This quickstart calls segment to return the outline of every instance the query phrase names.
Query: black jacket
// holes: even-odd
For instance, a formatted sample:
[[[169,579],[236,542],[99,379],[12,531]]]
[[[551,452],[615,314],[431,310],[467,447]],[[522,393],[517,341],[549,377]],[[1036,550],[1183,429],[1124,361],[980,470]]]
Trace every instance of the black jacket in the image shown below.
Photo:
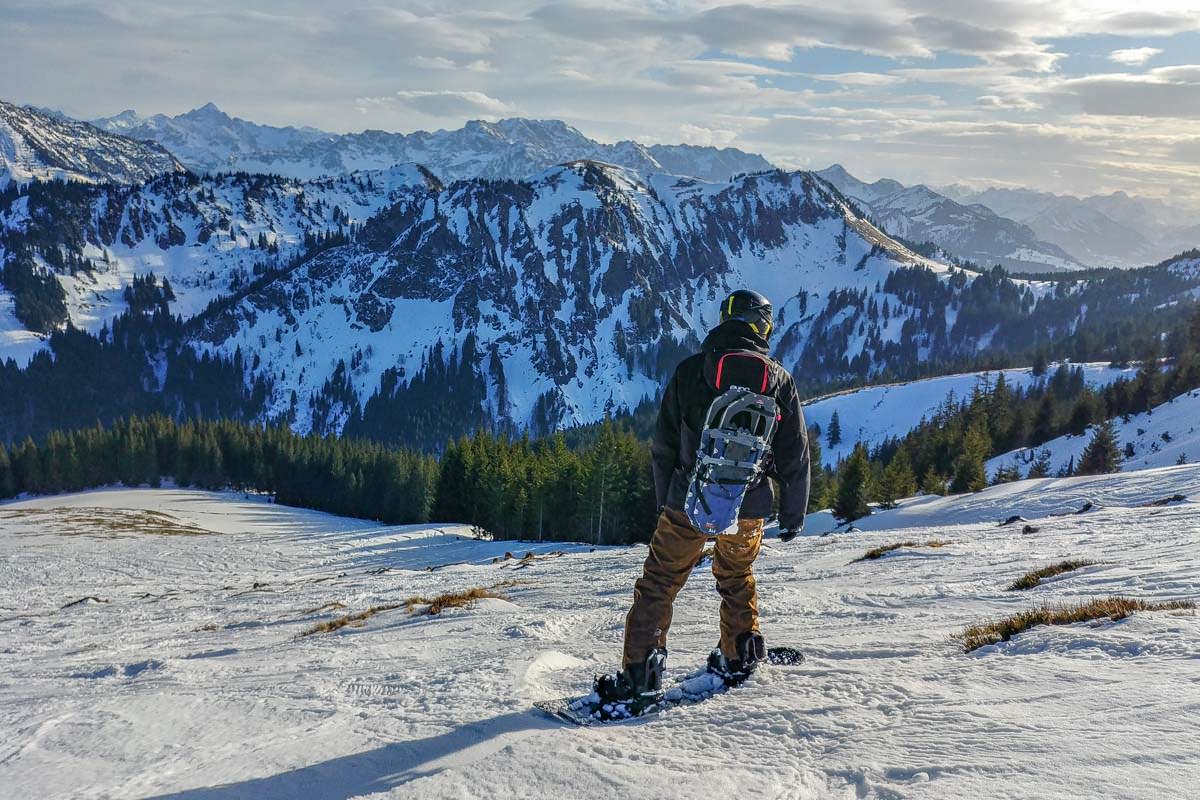
[[[702,352],[689,357],[679,364],[663,395],[652,447],[654,481],[658,505],[682,511],[706,414],[717,394],[713,378],[716,359],[721,353],[733,350],[747,350],[767,355],[767,343],[741,321],[728,321],[713,329],[702,344]],[[810,459],[806,427],[797,391],[791,376],[777,361],[772,360],[766,393],[776,400],[781,418],[776,428],[767,474],[779,481],[782,487],[779,520],[782,528],[800,528],[803,524],[809,495]],[[739,516],[743,518],[768,517],[772,512],[773,496],[770,481],[763,480],[747,491]]]

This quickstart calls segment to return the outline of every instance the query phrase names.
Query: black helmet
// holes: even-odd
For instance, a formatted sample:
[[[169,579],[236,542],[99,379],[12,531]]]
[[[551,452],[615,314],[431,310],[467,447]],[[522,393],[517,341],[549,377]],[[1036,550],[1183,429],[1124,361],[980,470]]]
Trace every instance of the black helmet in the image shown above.
[[[729,320],[739,320],[749,325],[754,332],[765,339],[769,337],[773,324],[772,305],[766,297],[754,291],[746,289],[739,289],[730,294],[721,304],[719,320],[723,323]]]

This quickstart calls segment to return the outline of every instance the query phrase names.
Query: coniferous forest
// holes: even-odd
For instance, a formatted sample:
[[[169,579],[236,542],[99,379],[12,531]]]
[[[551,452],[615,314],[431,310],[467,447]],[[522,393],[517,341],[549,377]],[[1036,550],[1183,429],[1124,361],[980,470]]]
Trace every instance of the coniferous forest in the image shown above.
[[[0,446],[0,500],[20,494],[50,494],[114,484],[160,486],[166,480],[185,487],[244,490],[272,494],[279,503],[390,523],[468,522],[501,539],[529,538],[614,544],[649,540],[655,513],[648,448],[637,438],[608,420],[585,447],[570,449],[561,434],[535,441],[500,437],[482,431],[449,444],[441,458],[355,439],[297,435],[281,427],[264,427],[232,420],[179,422],[161,415],[120,420],[111,425],[51,433],[39,445],[31,437],[11,447]]]
[[[497,537],[620,543],[649,540],[655,513],[648,444],[657,404],[648,402],[631,414],[539,438],[519,437],[489,427],[451,441],[437,437],[438,420],[403,416],[399,393],[382,392],[351,418],[343,437],[292,434],[283,419],[264,426],[260,421],[268,389],[258,382],[247,387],[242,353],[230,360],[199,353],[184,343],[186,325],[168,313],[169,285],[137,280],[128,292],[131,309],[98,337],[69,328],[52,335],[53,357],[41,352],[24,371],[11,362],[0,366],[0,434],[0,497],[76,490],[116,483],[243,489],[273,494],[278,502],[388,522],[467,522]],[[1008,465],[990,477],[983,466],[989,457],[1018,448],[1032,448],[1064,434],[1080,434],[1109,418],[1143,412],[1200,384],[1200,313],[1163,336],[1170,357],[1164,361],[1156,343],[1145,344],[1137,377],[1097,390],[1087,385],[1080,368],[1034,366],[1045,378],[1027,389],[1009,387],[1002,377],[965,398],[949,397],[924,424],[869,451],[863,446],[835,469],[819,466],[822,435],[834,442],[841,430],[810,431],[814,467],[810,509],[833,508],[838,516],[851,520],[914,493],[976,492],[992,482],[1046,475],[1044,459],[1035,458],[1024,471]],[[1118,469],[1121,443],[1106,441],[1103,426],[1076,473]],[[394,445],[401,428],[422,429],[426,433],[414,449]],[[442,383],[455,379],[457,365],[474,354],[452,354]]]
[[[1001,375],[995,382],[978,386],[970,398],[948,397],[934,414],[920,426],[867,452],[861,447],[835,470],[814,470],[814,497],[810,507],[830,507],[847,520],[869,513],[868,501],[886,506],[916,490],[940,494],[978,491],[991,483],[1050,476],[1045,457],[1035,456],[1023,471],[1015,465],[1005,465],[989,478],[984,465],[989,458],[1020,448],[1033,448],[1065,434],[1081,435],[1095,425],[1093,440],[1080,463],[1060,475],[1111,472],[1119,469],[1122,453],[1106,420],[1146,412],[1159,404],[1200,386],[1200,311],[1186,324],[1169,337],[1179,343],[1180,353],[1165,363],[1154,347],[1145,353],[1135,377],[1099,389],[1086,385],[1082,369],[1061,365],[1047,375],[1045,363],[1034,367],[1045,378],[1026,389],[1010,387]],[[810,438],[819,442],[820,432],[814,430]]]

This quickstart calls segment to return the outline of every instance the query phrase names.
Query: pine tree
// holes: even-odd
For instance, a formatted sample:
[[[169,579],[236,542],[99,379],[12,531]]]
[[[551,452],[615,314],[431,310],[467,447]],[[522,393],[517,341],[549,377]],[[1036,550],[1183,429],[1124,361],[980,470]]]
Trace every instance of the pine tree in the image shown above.
[[[835,410],[832,414],[827,432],[827,439],[828,443],[831,448],[837,447],[841,443],[842,439],[840,420],[838,412]]]
[[[1068,424],[1068,432],[1073,435],[1080,435],[1102,416],[1102,411],[1098,398],[1091,391],[1084,391],[1074,405]]]
[[[1113,473],[1119,471],[1122,459],[1115,426],[1112,420],[1108,420],[1096,427],[1092,437],[1080,458],[1076,474],[1085,475],[1095,475]]]
[[[1055,438],[1056,405],[1053,394],[1046,392],[1039,404],[1034,419],[1031,440],[1033,444],[1041,444]]]
[[[993,477],[993,485],[1017,481],[1021,479],[1021,474],[1020,469],[1017,463],[1011,463],[1002,466],[997,469]]]
[[[1043,448],[1038,453],[1027,474],[1027,478],[1032,479],[1046,478],[1050,476],[1051,456],[1049,450]]]
[[[11,458],[16,492],[21,493],[37,494],[43,492],[43,486],[41,462],[37,447],[30,436],[21,445],[13,451]]]
[[[941,475],[931,467],[926,472],[922,479],[920,489],[923,494],[945,496],[948,491],[948,483],[945,477]]]
[[[950,487],[952,492],[959,493],[980,491],[987,486],[986,459],[990,454],[992,447],[985,418],[980,417],[971,423],[964,434],[963,451],[956,460],[954,477]]]
[[[847,522],[851,522],[872,513],[868,501],[871,491],[871,466],[865,445],[859,443],[855,447],[851,455],[843,465],[839,475],[837,496],[833,509],[835,515]]]
[[[829,476],[824,466],[820,437],[815,431],[815,427],[810,427],[808,439],[810,462],[810,491],[808,507],[809,513],[823,508],[821,504],[828,490]],[[778,492],[775,498],[778,499]]]
[[[3,443],[0,443],[0,499],[5,499],[14,496],[15,489],[10,460],[6,448]]]
[[[884,470],[879,485],[877,495],[883,508],[894,508],[897,500],[911,496],[916,493],[917,485],[909,457],[905,448],[899,448]]]
[[[1039,377],[1045,375],[1048,368],[1048,359],[1045,350],[1040,347],[1035,354],[1032,369],[1032,376]]]

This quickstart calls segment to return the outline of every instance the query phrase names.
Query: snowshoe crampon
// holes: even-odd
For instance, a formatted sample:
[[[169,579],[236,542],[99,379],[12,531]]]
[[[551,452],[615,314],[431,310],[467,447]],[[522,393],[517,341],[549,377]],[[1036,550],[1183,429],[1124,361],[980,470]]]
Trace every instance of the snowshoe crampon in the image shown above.
[[[684,511],[698,531],[713,536],[737,532],[738,516],[747,490],[760,479],[770,452],[772,439],[778,419],[778,410],[774,399],[741,386],[733,386],[715,399],[708,410],[684,504]]]
[[[535,702],[534,708],[560,721],[580,726],[618,723],[651,717],[670,709],[699,703],[742,684],[731,684],[723,677],[709,670],[707,666],[662,689],[655,698],[648,697],[632,702],[603,703],[596,692],[580,697],[567,697]],[[780,666],[793,666],[803,663],[805,657],[798,649],[784,647],[773,647],[766,650],[766,658],[759,663]]]

